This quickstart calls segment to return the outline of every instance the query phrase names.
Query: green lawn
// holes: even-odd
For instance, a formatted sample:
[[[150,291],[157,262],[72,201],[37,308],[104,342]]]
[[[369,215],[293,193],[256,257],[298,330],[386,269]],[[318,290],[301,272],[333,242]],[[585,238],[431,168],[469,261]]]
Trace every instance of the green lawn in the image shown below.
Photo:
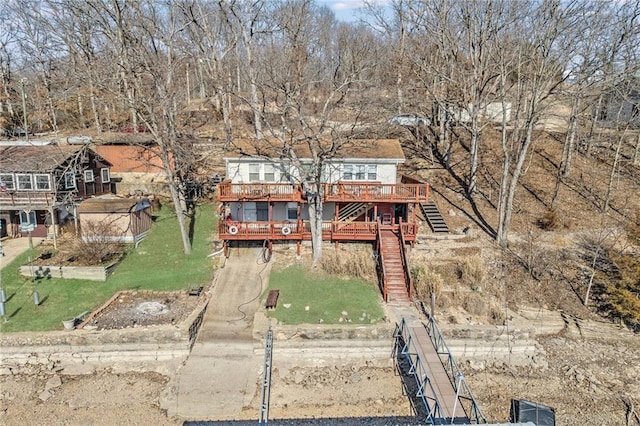
[[[299,266],[294,266],[279,270],[275,268],[271,271],[269,282],[269,288],[263,297],[272,289],[280,289],[279,297],[276,309],[269,311],[268,315],[285,324],[317,323],[332,324],[370,324],[382,321],[383,316],[378,289],[372,284],[360,279],[347,279],[311,273]]]
[[[205,256],[212,252],[211,239],[216,227],[213,205],[198,206],[194,227],[191,256],[184,256],[179,230],[173,209],[165,208],[156,213],[157,218],[149,234],[140,244],[138,248],[132,248],[112,275],[104,282],[63,279],[45,279],[33,281],[29,278],[20,276],[18,269],[20,265],[27,264],[29,253],[25,253],[1,271],[0,284],[5,289],[8,301],[5,305],[7,323],[0,318],[0,332],[23,331],[42,331],[62,328],[62,320],[69,319],[85,311],[91,311],[99,307],[119,290],[133,289],[166,291],[184,289],[209,283],[213,274],[213,262]],[[34,288],[38,291],[41,302],[39,306],[34,305],[33,296]]]

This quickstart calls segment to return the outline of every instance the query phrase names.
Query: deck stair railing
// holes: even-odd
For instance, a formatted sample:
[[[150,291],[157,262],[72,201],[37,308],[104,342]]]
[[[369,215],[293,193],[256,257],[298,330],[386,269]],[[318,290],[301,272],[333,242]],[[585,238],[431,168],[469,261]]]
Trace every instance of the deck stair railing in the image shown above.
[[[353,202],[355,203],[350,203],[340,208],[339,214],[338,221],[352,221],[354,220],[363,214],[367,213],[372,207],[373,204],[367,203]]]
[[[446,417],[442,409],[442,406],[437,397],[438,393],[435,387],[426,364],[421,358],[421,352],[418,347],[413,341],[409,327],[404,317],[401,322],[397,326],[394,334],[396,347],[394,352],[405,357],[408,361],[410,366],[409,370],[409,374],[415,378],[417,389],[415,396],[421,400],[426,412],[426,417],[425,421],[432,425],[441,424]]]
[[[386,275],[385,272],[384,259],[382,251],[382,239],[381,228],[378,221],[376,228],[376,243],[378,260],[379,274],[379,285],[383,295],[383,300],[387,303],[387,288],[385,284]]]
[[[434,318],[431,314],[428,321],[423,324],[448,375],[460,402],[468,416],[472,424],[482,424],[487,422],[480,409],[471,390],[466,382],[462,373],[455,361],[444,339],[443,335]]]
[[[405,276],[405,280],[407,288],[407,294],[410,301],[413,299],[413,280],[411,274],[408,256],[407,257],[406,248],[405,234],[404,232],[402,219],[400,219],[399,233],[401,248],[400,246],[401,258],[404,272]]]

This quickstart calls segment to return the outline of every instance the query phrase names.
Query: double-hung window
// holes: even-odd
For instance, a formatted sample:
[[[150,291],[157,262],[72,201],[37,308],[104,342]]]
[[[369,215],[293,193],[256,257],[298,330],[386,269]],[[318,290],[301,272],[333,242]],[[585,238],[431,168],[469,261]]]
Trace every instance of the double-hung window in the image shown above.
[[[85,183],[89,183],[94,182],[94,175],[93,170],[85,170],[84,173],[84,179]]]
[[[110,181],[110,172],[109,168],[103,168],[100,170],[101,174],[101,179],[102,183],[109,183]]]
[[[31,210],[27,211],[22,210],[21,212],[20,210],[20,224],[21,226],[32,225],[37,225],[36,218],[36,212]]]
[[[343,174],[342,179],[348,181],[353,180],[353,165],[344,165],[343,170]]]
[[[252,182],[259,182],[260,180],[260,164],[256,163],[251,163],[253,164],[249,164],[249,181]]]
[[[377,165],[373,164],[344,164],[342,170],[342,179],[348,181],[373,181],[377,180]]]
[[[66,172],[64,175],[64,185],[65,189],[72,189],[76,188],[76,183],[75,176],[74,172]]]
[[[297,219],[297,213],[298,207],[297,203],[287,203],[287,207],[286,216],[287,220],[292,221],[298,220]]]
[[[273,164],[269,163],[268,164],[264,164],[264,181],[269,182],[275,182],[275,168]]]
[[[47,174],[37,174],[34,176],[35,184],[35,189],[39,191],[51,191],[51,185],[50,176]]]
[[[4,190],[14,190],[15,188],[15,182],[13,174],[0,174],[0,187]]]
[[[30,174],[18,174],[16,175],[17,185],[17,189],[20,190],[33,190],[33,186],[32,175]]]

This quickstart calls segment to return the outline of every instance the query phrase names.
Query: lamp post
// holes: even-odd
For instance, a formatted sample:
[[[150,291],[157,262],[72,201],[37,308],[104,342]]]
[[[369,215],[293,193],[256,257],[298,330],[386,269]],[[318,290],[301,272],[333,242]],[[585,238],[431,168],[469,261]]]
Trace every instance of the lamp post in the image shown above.
[[[26,97],[25,88],[26,78],[22,78],[21,81],[22,106],[23,108],[23,123],[26,141],[28,141],[28,125],[26,107]]]

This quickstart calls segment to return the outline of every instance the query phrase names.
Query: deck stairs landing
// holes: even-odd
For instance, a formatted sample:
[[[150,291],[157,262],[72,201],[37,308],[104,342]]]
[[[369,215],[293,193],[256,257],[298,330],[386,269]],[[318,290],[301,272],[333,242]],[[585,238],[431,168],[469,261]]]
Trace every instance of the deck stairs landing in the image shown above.
[[[379,247],[384,274],[383,283],[387,297],[387,303],[393,305],[408,306],[411,302],[407,289],[406,276],[402,259],[401,252],[404,248],[397,233],[392,230],[381,230],[381,247]]]
[[[449,228],[445,221],[436,204],[434,200],[430,200],[426,203],[420,203],[420,209],[428,223],[434,233],[449,233]]]
[[[350,203],[340,208],[338,219],[338,221],[349,222],[354,220],[364,214],[368,212],[374,205],[370,203],[364,203],[356,202],[354,203]]]

